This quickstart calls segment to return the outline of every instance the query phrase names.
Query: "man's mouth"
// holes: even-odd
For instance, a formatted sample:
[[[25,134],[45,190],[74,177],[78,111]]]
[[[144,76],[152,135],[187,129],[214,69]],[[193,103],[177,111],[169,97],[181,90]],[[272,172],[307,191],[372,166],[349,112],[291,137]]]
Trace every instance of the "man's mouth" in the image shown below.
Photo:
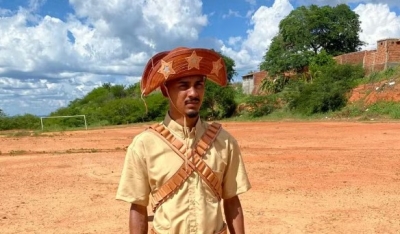
[[[199,104],[200,100],[196,99],[192,99],[194,100],[187,100],[185,101],[185,105],[192,105]]]

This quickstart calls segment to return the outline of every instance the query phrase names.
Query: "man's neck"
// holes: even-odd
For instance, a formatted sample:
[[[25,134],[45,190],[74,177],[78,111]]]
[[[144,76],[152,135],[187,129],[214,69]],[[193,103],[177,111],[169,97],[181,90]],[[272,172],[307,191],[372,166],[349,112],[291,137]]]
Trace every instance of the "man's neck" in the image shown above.
[[[192,118],[190,118],[186,116],[186,128],[187,126],[190,130],[191,129],[196,126],[196,124],[199,118],[199,116]],[[183,127],[185,125],[184,122],[184,117],[183,115],[175,116],[169,112],[170,118]]]

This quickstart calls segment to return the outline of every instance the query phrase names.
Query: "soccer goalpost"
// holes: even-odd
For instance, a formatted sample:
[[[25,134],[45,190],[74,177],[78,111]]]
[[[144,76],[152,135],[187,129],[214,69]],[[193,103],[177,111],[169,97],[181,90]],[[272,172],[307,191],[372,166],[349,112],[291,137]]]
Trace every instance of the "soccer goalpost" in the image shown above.
[[[40,117],[41,123],[42,132],[44,128],[43,122],[43,119],[58,118],[70,118],[83,117],[85,125],[85,127],[86,131],[88,129],[87,125],[86,116],[84,115],[75,115],[71,116],[56,116],[44,117]]]

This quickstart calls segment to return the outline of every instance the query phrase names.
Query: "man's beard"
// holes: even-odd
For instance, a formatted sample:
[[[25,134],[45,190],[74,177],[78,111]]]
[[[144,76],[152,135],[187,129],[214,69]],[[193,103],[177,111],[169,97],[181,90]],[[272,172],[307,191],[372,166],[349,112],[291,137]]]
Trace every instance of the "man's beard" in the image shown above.
[[[186,112],[186,116],[189,118],[197,118],[199,114],[199,111],[194,110],[190,110]]]
[[[199,114],[199,111],[197,110],[191,109],[186,112],[186,116],[189,118],[197,118]],[[191,98],[186,100],[185,99],[185,104],[192,103],[190,102],[199,103],[201,102],[199,98]]]

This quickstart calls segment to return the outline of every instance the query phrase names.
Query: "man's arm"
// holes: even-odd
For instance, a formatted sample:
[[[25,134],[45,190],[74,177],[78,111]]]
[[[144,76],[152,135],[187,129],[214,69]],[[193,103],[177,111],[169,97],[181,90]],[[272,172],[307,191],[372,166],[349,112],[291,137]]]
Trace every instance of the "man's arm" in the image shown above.
[[[245,233],[244,224],[244,219],[243,212],[240,201],[238,196],[234,196],[234,197],[228,199],[224,199],[223,204],[224,209],[225,217],[228,227],[230,234],[243,234]]]
[[[148,232],[148,222],[147,211],[147,207],[142,205],[132,204],[130,210],[129,224],[130,234],[147,234]]]

